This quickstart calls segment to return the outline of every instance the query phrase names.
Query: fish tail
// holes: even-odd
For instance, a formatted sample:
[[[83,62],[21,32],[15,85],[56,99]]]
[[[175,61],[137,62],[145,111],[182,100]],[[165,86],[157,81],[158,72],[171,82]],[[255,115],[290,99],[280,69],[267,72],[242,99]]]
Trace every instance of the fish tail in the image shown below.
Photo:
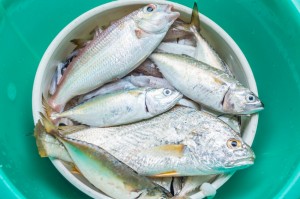
[[[55,111],[49,104],[45,98],[46,97],[42,96],[42,104],[44,109],[47,116],[54,120],[58,118],[59,116],[57,115],[60,115],[56,112]]]
[[[198,7],[196,1],[196,0],[194,2],[193,8],[192,15],[190,23],[190,26],[194,28],[199,34],[200,30],[200,21]]]
[[[44,147],[44,145],[41,138],[43,133],[45,132],[45,129],[42,123],[41,124],[41,120],[39,120],[36,125],[34,129],[34,137],[36,138],[36,142],[39,154],[42,157],[48,157],[48,155]]]
[[[42,113],[40,113],[40,115],[43,125],[43,129],[44,127],[45,132],[55,137],[59,137],[59,131],[57,126],[55,126],[48,116],[47,116]]]

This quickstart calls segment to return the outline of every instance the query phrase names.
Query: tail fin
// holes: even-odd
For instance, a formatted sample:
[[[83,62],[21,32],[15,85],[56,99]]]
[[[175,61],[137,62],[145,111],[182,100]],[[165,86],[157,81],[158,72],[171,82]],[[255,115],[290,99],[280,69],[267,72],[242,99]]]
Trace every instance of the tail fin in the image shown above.
[[[40,115],[43,125],[43,127],[46,132],[47,133],[55,137],[57,137],[58,133],[59,135],[58,127],[54,125],[50,119],[42,113],[40,113]]]
[[[42,123],[41,120],[39,120],[36,125],[34,129],[34,137],[36,138],[36,142],[39,154],[42,157],[48,157],[47,153],[44,147],[43,143],[41,139],[42,135],[45,131],[45,128]]]
[[[55,124],[57,121],[56,119],[60,118],[59,117],[57,112],[51,107],[43,95],[42,98],[42,104],[46,114],[47,118],[51,118]]]
[[[55,137],[57,136],[58,132],[57,127],[53,125],[53,124],[46,116],[41,113],[40,114],[41,118],[37,123],[34,129],[34,137],[36,138],[36,142],[39,154],[42,157],[48,157],[48,155],[43,143],[45,134],[45,132]]]
[[[192,27],[199,33],[200,31],[200,23],[199,12],[198,7],[196,1],[194,3],[191,19],[190,23],[191,29]]]
[[[43,94],[42,97],[42,104],[47,116],[50,117],[53,111],[53,110],[48,103],[45,98]]]

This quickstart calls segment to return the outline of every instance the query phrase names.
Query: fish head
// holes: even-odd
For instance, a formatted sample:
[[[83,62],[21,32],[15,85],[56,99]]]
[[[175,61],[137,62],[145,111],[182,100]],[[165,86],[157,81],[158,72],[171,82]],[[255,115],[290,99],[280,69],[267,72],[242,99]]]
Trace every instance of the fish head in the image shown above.
[[[180,13],[172,11],[173,7],[173,5],[165,4],[150,4],[146,6],[142,8],[141,8],[135,17],[134,20],[139,28],[144,31],[151,34],[155,34],[166,33],[175,20],[179,17]]]
[[[146,92],[145,103],[147,111],[151,114],[156,115],[164,112],[169,109],[173,107],[183,96],[181,93],[176,90],[166,88],[162,88],[156,89],[149,88]]]
[[[252,114],[260,111],[264,109],[264,105],[258,97],[257,95],[256,95],[251,91],[249,89],[242,86],[231,86],[225,95],[223,102],[223,108],[224,112],[228,113],[239,114]]]
[[[228,126],[224,124],[224,125],[219,126],[218,130],[207,132],[202,132],[197,135],[197,139],[200,144],[198,146],[197,153],[202,165],[207,168],[208,171],[214,173],[221,173],[233,171],[251,166],[254,163],[255,155],[251,147],[244,142],[241,137]]]

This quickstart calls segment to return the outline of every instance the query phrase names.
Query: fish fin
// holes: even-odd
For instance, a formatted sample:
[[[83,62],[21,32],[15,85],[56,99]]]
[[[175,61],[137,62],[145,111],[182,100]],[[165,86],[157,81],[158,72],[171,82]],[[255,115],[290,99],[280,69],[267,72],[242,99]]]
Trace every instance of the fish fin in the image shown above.
[[[81,174],[80,170],[79,170],[75,164],[72,164],[72,166],[70,172],[74,174]]]
[[[58,129],[59,128],[55,126],[47,115],[44,115],[44,114],[40,112],[40,116],[42,120],[43,126],[46,132],[47,133],[54,136],[55,137],[57,137],[58,132],[59,134]]]
[[[180,158],[182,157],[185,149],[185,145],[181,144],[171,144],[167,145],[163,145],[151,148],[152,149],[147,150],[144,152],[142,153],[151,154],[159,154],[163,156],[174,156]]]
[[[151,176],[152,177],[167,177],[178,176],[179,174],[177,171],[173,170],[171,171],[164,172]]]
[[[199,34],[200,30],[200,21],[198,7],[196,2],[195,0],[193,7],[192,15],[191,18],[190,25],[195,28],[195,29]]]
[[[59,132],[63,134],[64,135],[66,135],[74,133],[88,128],[87,126],[83,125],[77,125],[75,126],[59,126],[58,128]]]
[[[42,141],[41,138],[42,133],[45,132],[45,128],[42,123],[40,119],[35,126],[34,131],[34,137],[36,138],[36,142],[39,154],[42,157],[48,157],[48,155],[45,149]]]
[[[138,39],[140,39],[144,37],[145,37],[146,33],[146,32],[140,29],[135,29],[135,33]]]
[[[75,45],[76,45],[75,49],[73,50],[77,50],[82,48],[91,40],[87,39],[72,39],[71,42]]]
[[[48,103],[43,94],[42,97],[42,102],[43,108],[47,116],[50,117],[53,111],[53,110],[49,104]]]

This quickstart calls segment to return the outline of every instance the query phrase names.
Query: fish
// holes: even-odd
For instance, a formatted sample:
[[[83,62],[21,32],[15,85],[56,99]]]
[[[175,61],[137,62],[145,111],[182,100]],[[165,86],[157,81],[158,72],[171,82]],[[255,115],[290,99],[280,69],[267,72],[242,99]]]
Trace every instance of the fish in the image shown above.
[[[163,88],[156,89],[145,87],[144,88],[140,88],[128,90],[122,90],[103,95],[97,96],[74,107],[68,110],[61,112],[53,112],[44,97],[43,100],[43,104],[47,112],[51,119],[55,120],[59,118],[68,118],[83,124],[95,127],[107,127],[131,123],[150,118],[160,114],[170,109],[182,98],[182,94],[175,90]]]
[[[72,60],[62,78],[55,92],[50,98],[48,103],[56,112],[61,112],[68,101],[74,97],[91,91],[111,81],[121,78],[133,70],[143,62],[160,43],[171,25],[180,16],[179,12],[172,11],[174,5],[164,4],[149,4],[116,21],[104,30],[91,41],[83,48],[79,50],[79,53],[76,58]]]
[[[40,119],[37,124],[37,129],[43,130],[54,137],[61,142],[72,159],[76,167],[79,171],[89,182],[109,196],[118,199],[129,199],[142,198],[149,199],[166,198],[171,198],[171,194],[162,188],[155,184],[145,177],[139,175],[131,168],[102,148],[86,142],[79,140],[69,138],[59,133],[58,129],[45,116],[41,114],[43,124]]]
[[[133,73],[137,73],[146,75],[147,76],[151,76],[155,77],[162,78],[162,74],[159,71],[155,65],[151,60],[147,59],[144,62],[134,70]]]
[[[264,106],[260,99],[249,89],[245,87],[237,80],[223,71],[219,70],[193,58],[188,56],[171,54],[169,53],[152,53],[149,58],[156,64],[166,80],[185,96],[198,103],[204,106],[221,113],[241,115],[246,115],[258,112],[264,109]]]
[[[245,143],[240,136],[225,123],[217,118],[207,113],[186,107],[174,107],[169,111],[158,116],[147,120],[131,124],[107,128],[92,128],[71,126],[64,126],[60,127],[60,133],[71,139],[80,140],[94,145],[99,146],[130,167],[141,175],[155,177],[188,176],[219,174],[239,170],[251,166],[254,162],[255,156],[250,146]],[[50,144],[46,142],[40,142],[44,144]]]
[[[175,90],[173,86],[168,83],[165,79],[156,77],[143,75],[141,74],[135,74],[137,73],[130,75],[123,78],[119,80],[105,85],[96,90],[89,93],[85,95],[83,95],[79,98],[78,103],[80,103],[84,101],[86,101],[96,96],[110,93],[121,90],[128,90],[132,89],[145,87],[156,88],[164,88],[168,89]]]

